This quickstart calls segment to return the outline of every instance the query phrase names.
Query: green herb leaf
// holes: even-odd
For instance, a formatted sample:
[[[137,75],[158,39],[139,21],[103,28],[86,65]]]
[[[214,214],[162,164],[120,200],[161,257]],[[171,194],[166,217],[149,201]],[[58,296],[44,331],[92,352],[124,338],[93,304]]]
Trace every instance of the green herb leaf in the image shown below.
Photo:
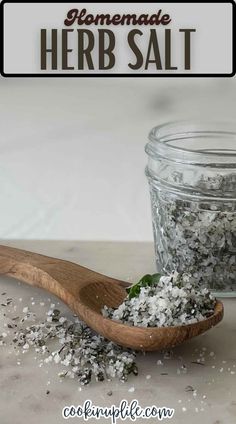
[[[126,289],[129,299],[136,297],[140,294],[140,292],[141,288],[158,284],[161,277],[161,274],[157,273],[152,275],[151,274],[147,274],[142,277],[139,281],[139,282],[134,284],[130,287]]]

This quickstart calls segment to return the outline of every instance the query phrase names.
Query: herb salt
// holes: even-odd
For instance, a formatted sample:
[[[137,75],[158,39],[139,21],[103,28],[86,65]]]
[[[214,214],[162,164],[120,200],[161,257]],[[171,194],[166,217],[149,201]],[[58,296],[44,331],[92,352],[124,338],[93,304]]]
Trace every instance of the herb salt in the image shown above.
[[[215,292],[232,296],[236,289],[236,131],[229,126],[221,124],[203,125],[196,123],[179,122],[156,127],[151,131],[146,149],[148,156],[148,164],[146,170],[150,188],[156,261],[158,270],[164,274],[168,274],[174,270],[180,273],[187,272],[200,284],[209,287]]]
[[[134,290],[129,290],[128,296],[120,306],[116,309],[109,308],[105,306],[102,311],[104,316],[133,326],[148,327],[156,327],[179,326],[195,323],[205,319],[214,313],[215,299],[208,289],[197,285],[193,278],[187,274],[179,274],[176,272],[168,276],[159,276],[154,273],[152,285],[150,282],[153,276],[146,275],[139,283],[134,286],[134,288],[140,287],[137,293],[134,297],[132,294]]]

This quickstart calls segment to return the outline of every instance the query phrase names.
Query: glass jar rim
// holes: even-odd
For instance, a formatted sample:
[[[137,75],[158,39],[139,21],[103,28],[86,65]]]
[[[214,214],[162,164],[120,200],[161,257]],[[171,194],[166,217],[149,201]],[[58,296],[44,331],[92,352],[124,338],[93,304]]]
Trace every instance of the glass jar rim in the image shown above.
[[[228,163],[229,159],[234,164],[236,164],[236,126],[233,122],[193,121],[173,121],[154,127],[149,134],[149,141],[146,145],[145,150],[147,154],[153,158],[158,157],[168,160],[172,160],[176,162],[187,163],[211,164]],[[193,141],[201,138],[202,139],[220,140],[232,143],[234,148],[230,149],[225,148],[221,149],[206,149],[198,150],[191,148],[182,147],[177,145],[173,145],[173,143],[189,140]]]

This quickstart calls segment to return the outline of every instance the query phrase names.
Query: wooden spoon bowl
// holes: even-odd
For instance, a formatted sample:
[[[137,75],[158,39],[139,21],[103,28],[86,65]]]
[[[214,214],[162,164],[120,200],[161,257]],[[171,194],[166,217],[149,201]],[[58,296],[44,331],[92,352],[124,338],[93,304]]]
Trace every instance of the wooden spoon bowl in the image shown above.
[[[138,350],[149,351],[168,349],[180,344],[189,339],[205,332],[221,321],[223,317],[223,304],[218,300],[216,304],[214,314],[204,320],[197,323],[175,327],[150,328],[134,327],[103,317],[100,311],[104,305],[115,308],[121,304],[126,296],[126,291],[127,283],[105,276],[73,263],[5,246],[0,246],[0,274],[6,275],[22,281],[34,286],[43,288],[59,297],[63,301],[91,328],[108,339],[120,345]]]

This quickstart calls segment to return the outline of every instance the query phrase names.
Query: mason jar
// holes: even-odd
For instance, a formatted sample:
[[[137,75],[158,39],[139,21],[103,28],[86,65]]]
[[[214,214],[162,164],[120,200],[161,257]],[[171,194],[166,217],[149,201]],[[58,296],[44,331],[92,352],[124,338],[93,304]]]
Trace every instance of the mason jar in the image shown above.
[[[223,123],[177,122],[154,127],[149,135],[149,140],[145,149],[148,156],[148,163],[146,169],[150,191],[156,262],[158,271],[165,273],[169,273],[173,271],[190,273],[196,282],[210,287],[217,295],[230,296],[236,296],[236,129],[234,125]]]

